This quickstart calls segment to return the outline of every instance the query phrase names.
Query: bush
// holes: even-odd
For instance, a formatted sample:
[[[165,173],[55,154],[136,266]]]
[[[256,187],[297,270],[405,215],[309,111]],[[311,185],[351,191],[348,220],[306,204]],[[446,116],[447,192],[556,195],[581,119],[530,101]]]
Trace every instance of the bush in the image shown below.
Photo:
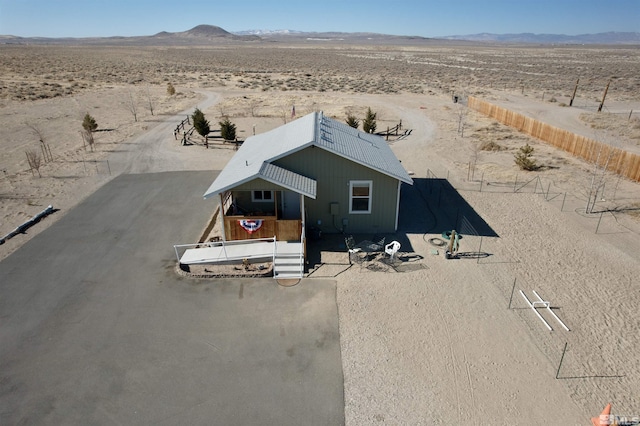
[[[96,121],[91,115],[87,113],[84,117],[82,125],[83,129],[88,132],[94,132],[98,127],[98,125]]]
[[[226,141],[234,141],[236,138],[236,125],[231,122],[227,117],[223,121],[219,122],[221,133],[222,138]]]
[[[483,151],[499,151],[504,150],[502,146],[493,141],[485,141],[480,144],[479,149]]]
[[[519,149],[518,153],[515,154],[515,163],[519,166],[521,170],[534,171],[540,167],[536,164],[536,160],[532,157],[534,149],[528,143]]]
[[[346,118],[346,124],[353,128],[357,129],[359,126],[360,122],[353,114],[349,113]]]
[[[376,129],[377,125],[376,124],[377,113],[373,112],[370,107],[368,107],[366,115],[362,123],[363,127],[363,131],[367,133],[374,133]]]
[[[205,139],[210,132],[210,128],[209,121],[206,120],[203,112],[197,107],[192,115],[193,125],[198,133]]]

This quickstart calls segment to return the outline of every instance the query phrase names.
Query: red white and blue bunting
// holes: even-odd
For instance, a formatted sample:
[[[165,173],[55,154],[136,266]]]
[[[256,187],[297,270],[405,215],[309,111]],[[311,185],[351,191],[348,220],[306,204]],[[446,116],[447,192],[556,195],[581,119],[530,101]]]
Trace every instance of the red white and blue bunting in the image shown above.
[[[260,229],[263,223],[263,219],[257,219],[253,220],[249,219],[242,219],[238,221],[240,225],[240,226],[250,234],[254,233]]]

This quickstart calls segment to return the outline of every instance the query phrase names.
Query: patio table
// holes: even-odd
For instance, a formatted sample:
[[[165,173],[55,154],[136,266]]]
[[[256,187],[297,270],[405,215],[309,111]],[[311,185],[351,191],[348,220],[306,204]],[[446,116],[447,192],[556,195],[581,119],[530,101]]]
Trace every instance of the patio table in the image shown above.
[[[376,253],[382,252],[384,248],[381,244],[369,240],[365,240],[355,245],[355,249],[356,248],[360,249],[363,252],[371,254]]]

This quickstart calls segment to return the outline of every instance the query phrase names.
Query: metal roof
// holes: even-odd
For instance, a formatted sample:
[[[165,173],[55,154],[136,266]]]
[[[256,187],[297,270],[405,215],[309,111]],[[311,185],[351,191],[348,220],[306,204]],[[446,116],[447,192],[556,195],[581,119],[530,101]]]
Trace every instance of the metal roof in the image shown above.
[[[318,114],[318,124],[315,144],[320,147],[343,157],[409,184],[414,183],[406,171],[383,138],[379,136],[362,132],[336,120]]]
[[[303,176],[299,174],[275,165],[264,162],[260,172],[261,177],[265,180],[279,185],[311,198],[316,199],[316,194],[317,184],[316,180]]]
[[[314,112],[268,132],[250,137],[246,140],[204,194],[205,199],[257,178],[261,178],[315,199],[316,193],[316,180],[271,164],[271,162],[313,145],[397,179],[408,184],[414,183],[386,143],[381,137],[359,131],[345,124],[324,116],[321,112]]]

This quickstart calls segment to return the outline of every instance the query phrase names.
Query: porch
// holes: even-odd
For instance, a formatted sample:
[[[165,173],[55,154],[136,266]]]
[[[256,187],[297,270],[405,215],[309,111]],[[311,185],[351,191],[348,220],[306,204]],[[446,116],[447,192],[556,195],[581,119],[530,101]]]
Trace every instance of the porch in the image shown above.
[[[220,194],[221,200],[223,239],[229,241],[249,239],[260,239],[274,237],[279,241],[302,241],[304,223],[302,217],[303,196],[292,191],[278,190],[263,190],[241,191],[234,190]]]

